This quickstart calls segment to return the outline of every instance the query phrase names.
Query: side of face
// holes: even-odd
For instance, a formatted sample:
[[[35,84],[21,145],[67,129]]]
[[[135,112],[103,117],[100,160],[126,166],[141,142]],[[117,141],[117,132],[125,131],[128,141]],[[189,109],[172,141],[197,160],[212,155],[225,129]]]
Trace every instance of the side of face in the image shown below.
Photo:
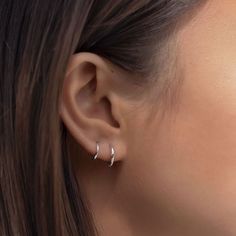
[[[176,72],[182,81],[178,94],[178,98],[169,110],[164,104],[161,108],[158,101],[144,99],[138,99],[138,95],[131,96],[135,88],[125,81],[133,79],[128,74],[99,57],[90,53],[75,54],[68,67],[68,72],[64,83],[60,111],[62,119],[75,141],[75,145],[80,144],[84,150],[92,155],[96,152],[96,141],[100,141],[100,147],[101,151],[97,162],[92,162],[87,156],[78,158],[78,150],[74,150],[73,165],[78,173],[78,178],[83,180],[84,186],[93,205],[94,210],[98,209],[98,218],[102,217],[101,209],[113,209],[114,203],[131,224],[141,228],[145,228],[149,235],[157,235],[206,236],[212,235],[219,236],[232,236],[236,235],[236,117],[236,2],[232,0],[211,0],[199,10],[195,16],[178,31],[176,36],[177,56]],[[109,170],[105,163],[111,159],[107,143],[112,144],[116,152],[116,162],[114,168]],[[150,119],[153,109],[158,111]],[[155,86],[152,92],[155,97]]]
[[[121,188],[124,193],[124,199],[129,199],[126,206],[130,211],[142,212],[147,220],[143,219],[145,223],[151,227],[150,219],[153,219],[152,225],[156,225],[164,235],[236,235],[236,121],[236,13],[236,2],[232,0],[223,1],[213,0],[207,3],[190,22],[181,29],[177,36],[178,51],[177,70],[181,71],[182,83],[179,94],[179,98],[175,105],[160,120],[158,114],[151,122],[147,122],[148,113],[153,104],[146,105],[145,109],[136,111],[142,116],[131,117],[128,126],[130,132],[127,132],[128,142],[128,152],[123,169],[123,174],[120,179]]]

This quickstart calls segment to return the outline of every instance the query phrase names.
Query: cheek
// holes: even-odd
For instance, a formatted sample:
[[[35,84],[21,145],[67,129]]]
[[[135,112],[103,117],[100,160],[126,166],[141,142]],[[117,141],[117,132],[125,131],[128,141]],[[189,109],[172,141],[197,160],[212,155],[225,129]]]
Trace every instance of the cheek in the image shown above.
[[[126,183],[129,188],[129,192],[134,200],[138,201],[135,204],[139,205],[145,202],[143,210],[146,214],[153,214],[153,217],[164,224],[170,220],[178,225],[187,223],[191,226],[193,221],[198,230],[202,227],[203,232],[207,230],[204,226],[208,225],[218,232],[222,229],[231,230],[235,228],[236,210],[236,101],[236,95],[231,90],[234,85],[229,86],[229,88],[217,86],[214,89],[210,86],[206,85],[202,76],[202,81],[198,80],[198,85],[186,82],[182,86],[181,96],[178,105],[178,109],[174,109],[172,113],[167,113],[161,122],[156,121],[147,125],[141,122],[137,127],[146,127],[142,129],[137,129],[131,135],[129,149],[129,159],[127,162]]]
[[[145,117],[137,123],[133,122],[134,130],[130,135],[129,154],[126,169],[126,183],[129,188],[130,196],[138,202],[134,203],[139,205],[145,202],[143,210],[146,214],[153,214],[158,221],[164,224],[169,219],[177,225],[194,223],[198,229],[203,228],[203,232],[207,230],[206,225],[213,228],[219,233],[221,229],[236,231],[235,225],[236,213],[236,95],[236,75],[234,67],[227,63],[220,63],[216,66],[216,58],[213,64],[198,63],[192,67],[188,65],[180,93],[181,95],[176,107],[164,116],[161,122],[157,119],[153,122],[146,124]],[[139,129],[134,127],[144,127]]]
[[[211,17],[212,25],[207,17],[204,22],[196,22],[197,27],[185,31],[180,38],[182,44],[180,62],[184,72],[183,77],[184,78],[180,93],[180,98],[173,110],[165,116],[161,122],[157,121],[147,124],[145,122],[145,117],[140,121],[130,124],[134,131],[130,133],[129,152],[124,171],[124,178],[123,185],[131,200],[131,204],[138,211],[142,210],[147,214],[153,214],[153,218],[162,223],[171,221],[171,225],[191,225],[199,229],[202,227],[204,235],[228,235],[230,234],[219,234],[220,230],[236,235],[235,221],[236,217],[236,93],[236,47],[235,14],[236,4],[231,13],[228,9],[222,19],[228,19],[228,27],[224,27],[224,22],[216,22],[218,17]],[[210,233],[206,234],[206,227],[208,227]],[[212,234],[214,228],[218,234]],[[204,39],[198,37],[204,34]],[[234,4],[236,1],[228,1]]]

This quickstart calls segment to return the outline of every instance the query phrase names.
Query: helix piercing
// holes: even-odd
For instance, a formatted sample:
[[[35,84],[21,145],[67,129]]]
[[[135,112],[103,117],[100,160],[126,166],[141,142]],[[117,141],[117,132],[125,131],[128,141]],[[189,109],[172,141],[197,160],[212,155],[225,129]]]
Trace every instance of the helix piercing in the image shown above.
[[[113,147],[110,146],[112,145],[109,145],[111,149],[111,162],[110,162],[109,166],[110,168],[113,164],[115,159],[115,151]]]
[[[100,148],[98,142],[96,142],[96,153],[94,157],[93,156],[93,160],[97,159],[99,152]]]

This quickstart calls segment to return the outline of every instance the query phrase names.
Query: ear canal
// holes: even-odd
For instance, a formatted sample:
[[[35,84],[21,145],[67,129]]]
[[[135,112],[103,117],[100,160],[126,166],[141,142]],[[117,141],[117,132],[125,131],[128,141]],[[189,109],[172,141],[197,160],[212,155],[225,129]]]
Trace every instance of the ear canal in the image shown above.
[[[114,148],[110,145],[109,146],[111,150],[111,161],[109,165],[109,167],[112,167],[115,160],[115,152]]]
[[[111,104],[109,100],[110,99],[108,99],[105,97],[104,96],[101,100],[102,104],[103,104],[105,109],[111,111],[107,113],[107,118],[110,122],[110,124],[114,127],[119,128],[120,126],[118,122],[116,121],[112,115],[111,108]]]

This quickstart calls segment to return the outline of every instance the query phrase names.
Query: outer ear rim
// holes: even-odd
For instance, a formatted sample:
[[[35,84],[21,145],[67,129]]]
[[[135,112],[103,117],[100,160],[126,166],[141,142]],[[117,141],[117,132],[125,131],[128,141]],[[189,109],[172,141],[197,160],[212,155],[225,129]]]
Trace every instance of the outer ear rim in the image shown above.
[[[65,76],[68,76],[77,66],[81,61],[86,62],[93,63],[101,66],[102,67],[107,69],[107,73],[109,71],[108,67],[107,67],[105,62],[103,62],[107,59],[101,57],[101,56],[94,54],[96,53],[86,52],[81,52],[71,55],[70,59],[69,60]],[[111,72],[112,74],[112,71]]]

